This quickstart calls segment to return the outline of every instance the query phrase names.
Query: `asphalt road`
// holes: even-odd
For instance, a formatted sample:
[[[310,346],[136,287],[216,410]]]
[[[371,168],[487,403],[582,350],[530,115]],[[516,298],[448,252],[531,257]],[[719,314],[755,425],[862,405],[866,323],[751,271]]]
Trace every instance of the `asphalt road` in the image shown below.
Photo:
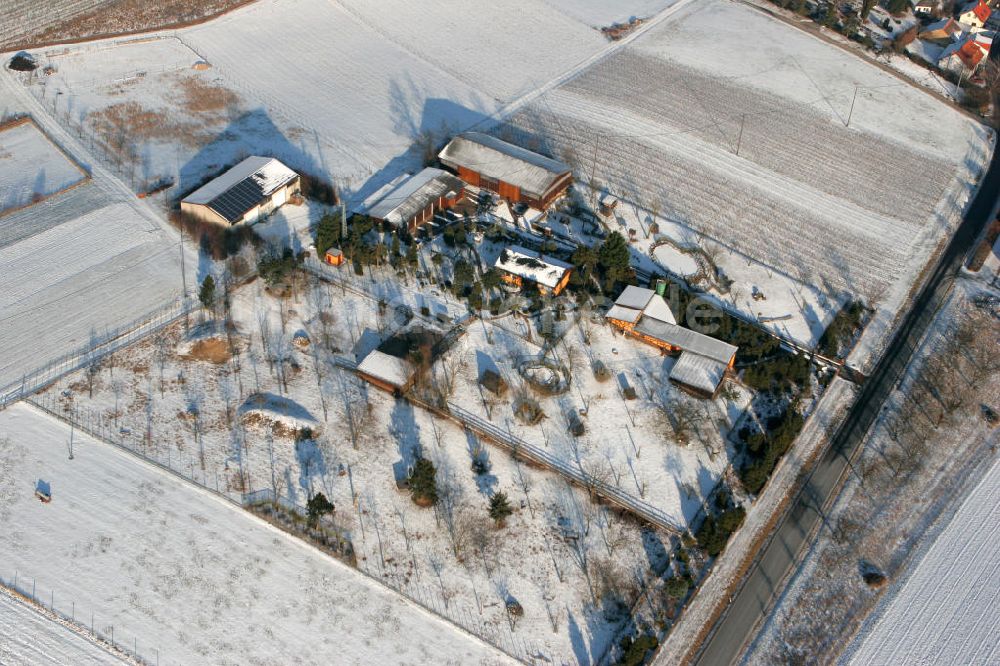
[[[801,554],[810,541],[850,470],[849,460],[862,441],[886,399],[896,385],[928,327],[953,286],[955,276],[963,260],[991,215],[1000,195],[1000,151],[995,151],[981,187],[966,216],[907,315],[886,352],[864,385],[857,400],[823,456],[757,560],[743,586],[736,595],[695,658],[694,664],[720,666],[736,662],[766,617],[788,578],[798,565]]]

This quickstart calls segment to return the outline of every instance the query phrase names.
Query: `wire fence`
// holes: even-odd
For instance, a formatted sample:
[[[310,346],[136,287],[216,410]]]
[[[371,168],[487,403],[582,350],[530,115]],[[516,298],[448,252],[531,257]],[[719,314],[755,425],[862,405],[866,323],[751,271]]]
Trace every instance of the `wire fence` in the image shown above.
[[[10,404],[32,394],[66,375],[89,365],[98,363],[103,358],[146,337],[155,333],[196,309],[197,303],[190,299],[178,299],[136,320],[102,332],[93,331],[88,343],[77,349],[51,360],[45,365],[23,374],[21,379],[0,388],[0,411]]]
[[[12,578],[0,571],[0,585],[20,602],[25,601],[40,609],[45,614],[79,634],[89,638],[127,661],[134,663],[159,665],[160,655],[159,648],[140,642],[139,636],[120,624],[116,624],[114,619],[102,617],[95,611],[77,603],[72,597],[60,593],[54,588],[19,570],[14,570]]]

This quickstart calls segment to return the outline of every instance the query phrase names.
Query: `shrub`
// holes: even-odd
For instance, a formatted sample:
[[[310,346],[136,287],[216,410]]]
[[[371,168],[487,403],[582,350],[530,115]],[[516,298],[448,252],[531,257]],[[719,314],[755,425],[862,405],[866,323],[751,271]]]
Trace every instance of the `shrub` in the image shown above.
[[[227,226],[217,223],[205,221],[179,211],[173,211],[168,218],[173,225],[192,239],[198,242],[202,250],[213,259],[221,260],[238,254],[244,245],[249,243],[256,247],[260,245],[262,241],[252,227],[242,224]]]
[[[428,506],[435,505],[439,499],[436,484],[436,469],[431,461],[420,456],[415,462],[412,472],[409,478],[409,486],[412,498],[415,503]]]
[[[302,260],[301,256],[295,256],[290,248],[285,248],[280,256],[272,254],[263,256],[258,260],[258,274],[267,284],[272,285],[279,283],[290,273],[298,268],[301,264]]]
[[[638,666],[644,662],[648,653],[658,647],[658,640],[655,636],[648,634],[643,634],[634,638],[630,636],[623,638],[620,644],[622,651],[622,655],[617,664],[620,666]]]
[[[503,526],[506,518],[512,514],[512,510],[509,504],[508,498],[504,492],[499,491],[491,497],[489,505],[489,515],[494,521],[498,528]]]
[[[682,598],[686,595],[689,588],[689,583],[686,578],[676,576],[668,579],[665,584],[665,588],[667,593],[671,598],[676,599]]]
[[[335,510],[334,506],[325,496],[321,491],[308,500],[307,505],[307,512],[308,522],[310,526],[316,526],[323,515],[331,513]]]
[[[328,181],[312,174],[300,172],[300,190],[303,196],[328,205],[335,205],[339,202],[334,185]]]

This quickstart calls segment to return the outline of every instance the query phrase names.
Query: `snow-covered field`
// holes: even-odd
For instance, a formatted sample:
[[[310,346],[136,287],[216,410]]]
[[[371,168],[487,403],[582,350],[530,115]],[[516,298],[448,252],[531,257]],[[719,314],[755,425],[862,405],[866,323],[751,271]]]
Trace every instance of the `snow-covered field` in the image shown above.
[[[522,109],[498,130],[570,161],[582,180],[592,175],[612,192],[710,238],[757,266],[757,273],[779,273],[824,292],[831,298],[825,309],[815,313],[813,304],[789,302],[792,318],[816,322],[804,329],[820,330],[844,292],[880,304],[885,315],[892,315],[945,231],[953,228],[990,152],[987,130],[941,102],[844,52],[740,5],[722,0],[710,0],[682,9],[675,17],[656,26],[619,51]],[[712,35],[713,50],[705,51],[705,35]]]
[[[994,463],[984,479],[969,495],[907,580],[882,612],[881,616],[850,658],[849,664],[868,665],[907,663],[994,664],[1000,661],[1000,644],[997,640],[1000,601],[995,593],[1000,587],[1000,551],[996,547],[1000,539],[1000,461]]]
[[[37,123],[79,162],[93,169],[92,179],[67,191],[58,193],[41,202],[4,215],[0,222],[0,288],[4,295],[0,312],[0,329],[4,332],[0,358],[0,387],[4,387],[59,356],[76,350],[106,332],[138,319],[178,298],[181,292],[180,252],[176,234],[164,228],[166,224],[107,172],[94,164],[81,144],[48,116],[5,71],[0,71],[0,90],[10,111],[30,112]]]
[[[35,55],[58,71],[29,84],[34,95],[51,103],[66,123],[89,125],[103,110],[135,103],[142,112],[160,114],[154,128],[128,132],[137,154],[128,169],[145,182],[168,176],[176,181],[175,195],[197,185],[206,174],[233,161],[242,153],[273,153],[297,169],[332,175],[361,198],[406,170],[419,166],[422,156],[411,149],[416,141],[433,134],[434,142],[491,118],[498,110],[609,48],[609,41],[588,23],[590,19],[650,15],[671,5],[667,0],[638,0],[613,8],[522,0],[497,5],[441,0],[432,3],[305,0],[262,0],[199,26],[151,35],[45,49]],[[184,93],[192,82],[222,89],[232,97],[224,107],[208,113]],[[211,64],[211,70],[194,72],[189,68],[199,59]],[[280,44],[280,49],[260,49],[261,43]]]
[[[31,121],[0,130],[0,213],[6,210],[28,205],[38,198],[58,192],[82,180],[86,175],[49,141]]]
[[[68,664],[83,666],[92,666],[124,663],[95,643],[44,615],[36,609],[0,590],[0,663],[10,666],[64,666]]]
[[[509,0],[505,2],[470,5],[463,0],[436,0],[432,3],[415,3],[404,0],[340,0],[341,4],[361,21],[392,42],[400,45],[416,60],[429,62],[491,98],[507,101],[534,90],[608,46],[607,40],[597,31],[539,0]]]
[[[54,587],[56,609],[67,614],[74,601],[77,618],[95,616],[96,627],[106,635],[113,624],[116,641],[137,649],[148,662],[164,664],[219,663],[342,663],[508,663],[507,658],[325,555],[263,524],[237,508],[109,446],[75,432],[71,460],[68,454],[70,428],[23,404],[0,413],[0,455],[5,473],[0,482],[0,516],[10,529],[0,543],[5,580],[17,571],[21,580],[36,579],[38,597],[47,600]],[[33,496],[39,478],[51,485],[52,503],[43,505]]]
[[[617,22],[625,22],[634,17],[642,19],[649,18],[673,4],[677,0],[615,0],[611,2],[604,0],[542,0],[547,4],[557,8],[562,12],[571,16],[595,28],[605,27]]]

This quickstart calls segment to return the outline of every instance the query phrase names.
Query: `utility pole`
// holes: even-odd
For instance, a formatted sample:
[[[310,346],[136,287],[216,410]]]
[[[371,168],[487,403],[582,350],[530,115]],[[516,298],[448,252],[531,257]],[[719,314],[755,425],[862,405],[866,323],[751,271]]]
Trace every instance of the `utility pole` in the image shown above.
[[[746,117],[746,112],[741,115],[741,120],[736,150],[736,156],[739,156],[739,153],[741,145],[742,137],[744,129]]]
[[[189,329],[188,313],[186,305],[187,296],[185,258],[184,253],[183,239],[184,231],[180,229],[180,237],[179,244],[181,264],[182,284],[182,305],[185,315],[185,331]]]
[[[847,121],[846,126],[849,128],[853,112],[858,91],[860,86],[856,83],[854,91]]]
[[[597,134],[595,141],[595,145],[591,171],[590,184],[592,195],[592,209],[596,210],[597,205],[596,202],[596,198],[597,194],[595,182],[596,164],[599,142],[601,135]]]

